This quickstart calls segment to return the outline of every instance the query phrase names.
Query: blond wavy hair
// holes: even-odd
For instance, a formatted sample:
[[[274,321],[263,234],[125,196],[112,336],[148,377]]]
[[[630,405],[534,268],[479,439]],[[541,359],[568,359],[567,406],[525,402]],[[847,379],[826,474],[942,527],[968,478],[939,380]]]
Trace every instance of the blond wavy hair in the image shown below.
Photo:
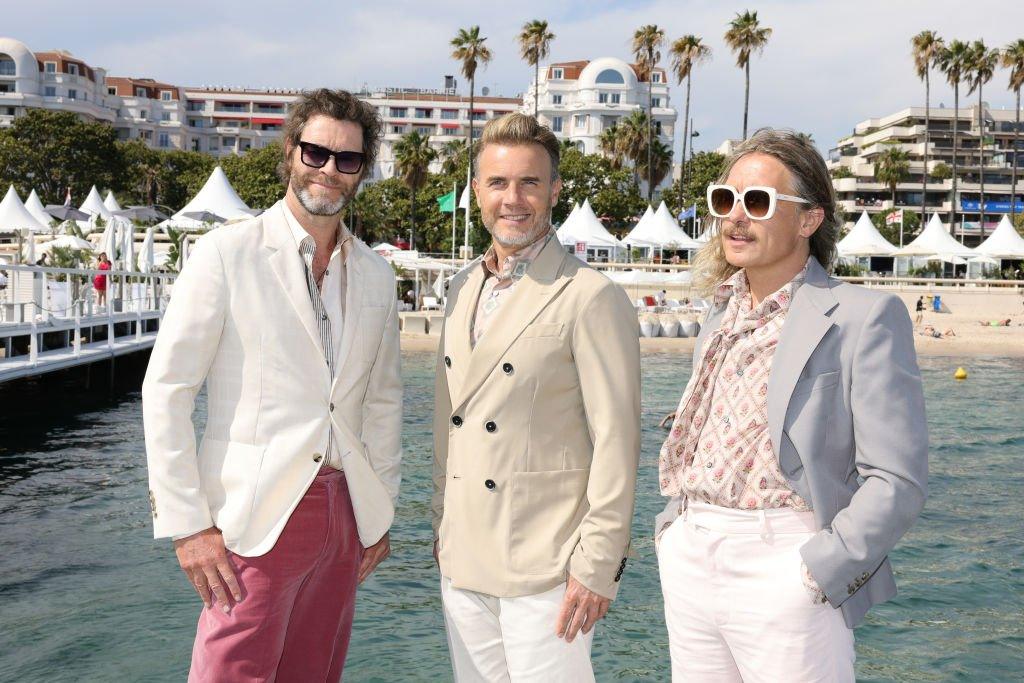
[[[737,147],[729,157],[717,183],[725,183],[734,165],[745,156],[756,153],[769,155],[781,162],[791,174],[795,194],[809,201],[810,205],[801,205],[802,210],[821,208],[824,212],[824,219],[810,239],[810,254],[830,273],[836,257],[836,245],[842,223],[832,182],[823,158],[807,137],[790,130],[762,128]],[[713,217],[711,225],[711,237],[707,245],[700,250],[694,260],[692,269],[694,285],[702,296],[712,295],[716,288],[740,269],[726,261],[720,226],[721,220]]]
[[[539,123],[534,116],[517,112],[512,112],[486,122],[477,147],[474,162],[474,176],[479,172],[479,157],[485,147],[490,144],[513,146],[536,144],[544,148],[551,160],[551,181],[555,180],[559,177],[560,145],[557,138],[549,128]]]

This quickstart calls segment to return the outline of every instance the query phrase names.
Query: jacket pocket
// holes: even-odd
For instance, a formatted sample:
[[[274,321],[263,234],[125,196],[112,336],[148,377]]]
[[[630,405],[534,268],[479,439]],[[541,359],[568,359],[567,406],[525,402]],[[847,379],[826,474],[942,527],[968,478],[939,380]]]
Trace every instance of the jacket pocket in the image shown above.
[[[509,534],[509,548],[510,566],[513,571],[528,574],[553,574],[565,570],[569,556],[578,539],[578,528],[589,507],[586,501],[586,492],[590,469],[535,472],[515,472],[512,479],[511,516]]]
[[[201,483],[215,524],[221,530],[226,542],[239,539],[246,528],[252,509],[258,480],[266,447],[230,441],[204,439],[199,450],[199,467]]]
[[[839,371],[831,371],[803,379],[797,382],[790,396],[794,397],[831,387],[839,383],[840,375]]]

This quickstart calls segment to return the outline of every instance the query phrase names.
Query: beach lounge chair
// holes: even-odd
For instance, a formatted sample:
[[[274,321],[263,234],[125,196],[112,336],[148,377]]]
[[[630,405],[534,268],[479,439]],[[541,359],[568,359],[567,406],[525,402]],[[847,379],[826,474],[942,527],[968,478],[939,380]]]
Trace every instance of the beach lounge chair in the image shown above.
[[[429,296],[424,296],[422,305],[420,310],[441,310],[441,306],[437,298]]]

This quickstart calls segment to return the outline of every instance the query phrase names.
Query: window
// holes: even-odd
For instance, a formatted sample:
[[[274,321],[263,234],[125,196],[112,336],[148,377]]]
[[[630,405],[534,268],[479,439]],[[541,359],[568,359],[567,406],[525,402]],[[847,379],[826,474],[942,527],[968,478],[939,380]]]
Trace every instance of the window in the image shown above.
[[[611,97],[611,103],[615,104],[619,104],[621,96],[620,93],[613,93],[609,96]]]
[[[403,134],[404,132],[404,126],[400,125],[393,125],[391,128],[391,132],[394,134]]]
[[[596,83],[607,84],[616,84],[625,85],[625,80],[622,75],[618,70],[612,69],[606,69],[599,73],[595,80]]]
[[[57,70],[57,63],[52,61],[44,63],[44,67],[45,73],[55,74]]]
[[[662,76],[661,72],[656,71],[652,73],[652,83],[661,83],[662,81]]]
[[[415,111],[415,118],[432,118],[432,109],[418,108]]]
[[[135,87],[135,97],[140,98],[146,98],[147,94],[146,89],[142,87]]]
[[[78,98],[77,97],[77,90],[75,89],[69,89],[68,92],[68,98],[73,100]]]
[[[563,118],[559,116],[552,118],[552,122],[551,129],[554,132],[562,132],[563,128]]]
[[[556,105],[561,105],[562,103],[562,95],[560,94],[556,94],[552,96],[552,103]]]
[[[158,147],[165,148],[170,146],[169,137],[168,133],[160,133],[158,137]]]
[[[236,138],[232,136],[228,137],[222,137],[222,147],[234,147],[236,143]]]
[[[0,54],[0,75],[9,76],[16,76],[16,64],[12,58],[5,54]]]
[[[390,116],[397,118],[405,118],[407,115],[407,108],[401,107],[390,107]]]
[[[163,90],[165,91],[161,91],[161,100],[164,101],[172,101],[172,95],[171,91]]]
[[[587,115],[576,115],[574,118],[574,127],[578,130],[587,128]]]
[[[161,121],[167,122],[172,120],[171,118],[171,114],[168,112],[162,112],[161,115]]]
[[[191,118],[187,120],[188,126],[195,128],[204,128],[204,123],[202,119],[191,119]]]
[[[659,97],[653,97],[652,100],[652,107],[661,107],[661,98]]]
[[[140,113],[140,118],[144,120],[148,118],[147,114],[147,110],[141,110]]]
[[[78,64],[72,63],[68,63],[68,73],[75,76],[79,75],[79,68]]]
[[[598,102],[601,103],[608,103],[608,93],[603,93],[603,92],[598,94]]]
[[[655,134],[659,136],[662,135],[662,122],[660,121],[656,121],[654,122]]]
[[[107,94],[112,96],[116,96],[117,95],[117,91],[116,87],[112,86],[108,86],[107,89]]]
[[[418,126],[414,129],[417,133],[423,136],[428,136],[432,134],[433,128],[429,126]]]
[[[473,111],[472,117],[474,121],[481,121],[486,119],[486,111]]]
[[[57,95],[56,88],[53,86],[46,86],[44,89],[44,97],[56,97]]]
[[[552,68],[552,79],[560,79],[564,78],[564,70],[561,68]]]
[[[441,119],[445,119],[449,120],[458,119],[458,110],[446,109],[441,109]]]
[[[473,139],[477,139],[481,137],[483,131],[479,128],[474,128],[473,133]]]

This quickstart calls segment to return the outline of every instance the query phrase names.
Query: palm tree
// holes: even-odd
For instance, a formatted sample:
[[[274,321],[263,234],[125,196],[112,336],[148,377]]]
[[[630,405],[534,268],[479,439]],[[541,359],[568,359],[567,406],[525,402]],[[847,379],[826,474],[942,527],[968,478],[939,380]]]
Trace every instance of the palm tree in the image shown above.
[[[669,49],[669,53],[672,59],[672,66],[678,85],[686,79],[686,97],[684,121],[684,131],[682,153],[681,159],[685,162],[689,138],[689,128],[692,73],[693,67],[711,57],[712,52],[710,48],[702,42],[701,38],[695,35],[686,35],[672,43]]]
[[[969,44],[959,40],[953,40],[947,46],[940,49],[937,59],[937,64],[946,76],[947,82],[954,87],[954,98],[952,180],[951,215],[950,232],[955,235],[957,210],[956,204],[957,194],[957,155],[959,120],[959,86],[968,68],[971,51]],[[961,241],[964,236],[961,230]]]
[[[429,145],[429,135],[421,135],[414,131],[401,137],[393,146],[396,172],[401,178],[403,183],[409,188],[411,207],[410,214],[411,226],[410,249],[415,249],[415,239],[416,193],[423,185],[427,177],[430,163],[434,161],[438,152]]]
[[[646,167],[648,171],[647,180],[647,199],[650,204],[653,191],[652,178],[650,174],[652,168],[653,102],[652,91],[654,70],[661,57],[659,49],[664,41],[664,30],[655,25],[645,25],[635,31],[632,43],[632,49],[640,74],[641,80],[647,79],[648,84],[647,161]]]
[[[892,210],[896,211],[896,193],[897,185],[905,179],[909,170],[909,153],[897,145],[893,145],[880,154],[875,163],[875,177],[879,182],[888,186],[891,192],[892,204]],[[902,247],[902,228],[900,246]]]
[[[632,162],[634,171],[634,179],[639,183],[639,170],[640,163],[644,156],[646,148],[646,134],[650,129],[648,124],[649,118],[643,110],[634,110],[630,115],[620,120],[616,127],[619,137],[618,148],[622,156]]]
[[[492,51],[484,45],[487,37],[481,37],[479,26],[473,26],[468,29],[459,29],[457,36],[450,41],[450,45],[454,48],[451,54],[452,58],[461,62],[462,73],[470,82],[470,94],[469,123],[466,147],[467,152],[472,149],[473,139],[473,116],[475,81],[475,75],[479,65],[486,65],[492,58]],[[471,154],[469,160],[469,175],[472,176],[473,164],[473,159]]]
[[[439,152],[441,160],[441,172],[446,175],[452,175],[457,171],[460,160],[465,151],[465,146],[463,142],[456,140],[452,140],[443,144]]]
[[[534,117],[537,118],[538,108],[539,62],[548,56],[550,43],[556,36],[549,31],[547,21],[539,20],[534,20],[524,24],[518,37],[521,55],[527,63],[535,68],[534,93]]]
[[[623,165],[624,157],[622,146],[622,139],[618,125],[612,125],[602,131],[598,141],[598,146],[603,155],[609,159],[612,168],[616,170],[620,169]]]
[[[1001,58],[1001,65],[1005,68],[1011,69],[1009,80],[1009,88],[1016,93],[1014,147],[1010,201],[1011,199],[1011,217],[1015,217],[1016,209],[1017,158],[1019,154],[1021,96],[1021,89],[1024,85],[1024,39],[1018,39],[1003,50]]]
[[[912,40],[913,55],[915,70],[918,77],[924,80],[926,88],[926,110],[925,133],[922,180],[921,224],[924,225],[926,218],[926,202],[928,171],[928,159],[930,143],[930,68],[935,65],[937,56],[944,46],[944,40],[933,31],[925,30],[916,35]]]
[[[749,65],[751,55],[755,52],[759,54],[763,51],[772,33],[772,29],[760,26],[756,11],[752,12],[748,10],[741,14],[737,13],[736,17],[730,22],[729,27],[724,37],[727,45],[736,54],[738,67],[745,70],[745,90],[743,128],[743,140],[747,138],[749,97],[750,69]]]
[[[652,166],[648,168],[644,157],[641,157],[641,161],[638,167],[640,173],[651,178],[654,186],[660,184],[669,173],[672,167],[672,160],[673,154],[670,146],[656,139],[653,146],[651,158],[652,160]]]
[[[969,95],[976,89],[978,93],[979,160],[979,215],[980,235],[983,240],[985,236],[984,220],[985,216],[984,209],[984,155],[985,135],[982,108],[982,92],[984,84],[991,80],[999,59],[999,51],[995,49],[988,49],[982,40],[975,40],[971,47],[971,56],[967,65],[967,76],[970,84]]]

